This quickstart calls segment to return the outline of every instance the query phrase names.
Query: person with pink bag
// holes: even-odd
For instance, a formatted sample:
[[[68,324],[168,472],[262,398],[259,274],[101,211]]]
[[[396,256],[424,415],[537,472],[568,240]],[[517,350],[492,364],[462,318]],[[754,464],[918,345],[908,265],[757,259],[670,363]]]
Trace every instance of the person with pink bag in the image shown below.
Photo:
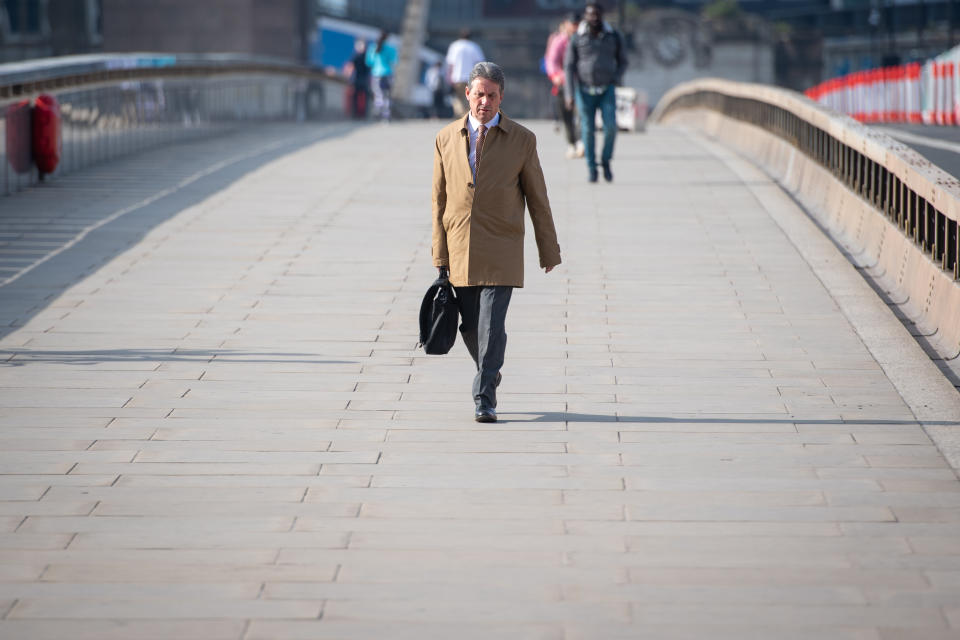
[[[548,41],[544,59],[546,73],[552,84],[551,93],[555,101],[556,110],[562,122],[568,145],[566,158],[579,158],[584,156],[584,147],[575,123],[575,112],[573,107],[566,102],[563,91],[565,76],[563,64],[566,51],[571,36],[575,33],[580,21],[580,14],[576,12],[571,12],[564,19],[559,28]]]

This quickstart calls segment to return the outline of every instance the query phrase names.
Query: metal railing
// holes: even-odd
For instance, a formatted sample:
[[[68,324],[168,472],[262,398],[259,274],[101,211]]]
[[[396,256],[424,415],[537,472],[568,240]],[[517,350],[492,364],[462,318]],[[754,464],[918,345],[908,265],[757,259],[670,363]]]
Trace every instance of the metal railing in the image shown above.
[[[52,94],[59,102],[61,115],[61,159],[53,177],[113,158],[163,144],[217,134],[254,121],[299,120],[342,116],[343,83],[309,68],[270,59],[219,55],[182,56],[138,54],[134,55],[79,56],[0,66],[0,159],[0,194],[10,194],[38,182],[42,177],[31,163],[29,102],[42,93]]]
[[[936,264],[956,280],[960,280],[960,236],[958,232],[957,197],[946,189],[956,191],[960,183],[942,173],[933,180],[919,171],[911,171],[908,162],[896,162],[896,168],[889,167],[890,161],[878,159],[861,140],[846,139],[821,127],[784,106],[762,99],[744,97],[713,90],[699,90],[672,97],[657,111],[656,118],[662,118],[676,110],[696,108],[714,110],[724,115],[762,128],[790,143],[827,170],[848,188],[870,203],[896,225]],[[828,117],[836,118],[839,114],[827,113]]]

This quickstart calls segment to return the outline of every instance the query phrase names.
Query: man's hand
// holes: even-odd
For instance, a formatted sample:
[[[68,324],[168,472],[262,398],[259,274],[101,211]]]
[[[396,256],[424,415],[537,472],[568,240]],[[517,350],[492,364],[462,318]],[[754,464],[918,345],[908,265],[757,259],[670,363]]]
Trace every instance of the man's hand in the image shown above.
[[[555,267],[553,266],[548,267],[544,268],[545,274],[547,274],[551,272]]]
[[[565,99],[566,108],[569,110],[573,110],[574,102],[572,98],[568,99]]]

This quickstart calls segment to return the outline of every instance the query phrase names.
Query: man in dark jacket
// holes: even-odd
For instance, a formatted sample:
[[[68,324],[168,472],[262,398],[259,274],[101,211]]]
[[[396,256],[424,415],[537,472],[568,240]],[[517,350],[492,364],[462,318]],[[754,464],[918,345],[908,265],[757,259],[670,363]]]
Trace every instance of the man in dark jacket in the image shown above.
[[[605,180],[612,181],[613,177],[610,165],[617,130],[615,86],[620,85],[627,63],[622,38],[609,24],[603,21],[603,10],[599,4],[591,2],[585,6],[584,19],[571,39],[566,51],[564,64],[565,74],[564,92],[567,104],[571,109],[575,99],[580,114],[582,139],[584,144],[590,182],[597,182],[598,172],[595,151],[595,123],[597,108],[601,111],[604,136],[604,142],[601,154],[601,163]]]

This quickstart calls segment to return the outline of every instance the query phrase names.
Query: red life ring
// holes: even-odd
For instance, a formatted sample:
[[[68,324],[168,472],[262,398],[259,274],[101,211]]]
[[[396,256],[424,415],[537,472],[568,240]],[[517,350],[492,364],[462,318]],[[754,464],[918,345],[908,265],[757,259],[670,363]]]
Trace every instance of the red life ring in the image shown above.
[[[17,174],[23,174],[31,171],[31,109],[29,100],[24,100],[8,106],[5,117],[6,156],[11,167]]]
[[[53,172],[59,163],[60,155],[60,113],[59,106],[55,98],[47,94],[43,94],[36,98],[33,111],[32,136],[34,161],[41,174],[48,174]]]

